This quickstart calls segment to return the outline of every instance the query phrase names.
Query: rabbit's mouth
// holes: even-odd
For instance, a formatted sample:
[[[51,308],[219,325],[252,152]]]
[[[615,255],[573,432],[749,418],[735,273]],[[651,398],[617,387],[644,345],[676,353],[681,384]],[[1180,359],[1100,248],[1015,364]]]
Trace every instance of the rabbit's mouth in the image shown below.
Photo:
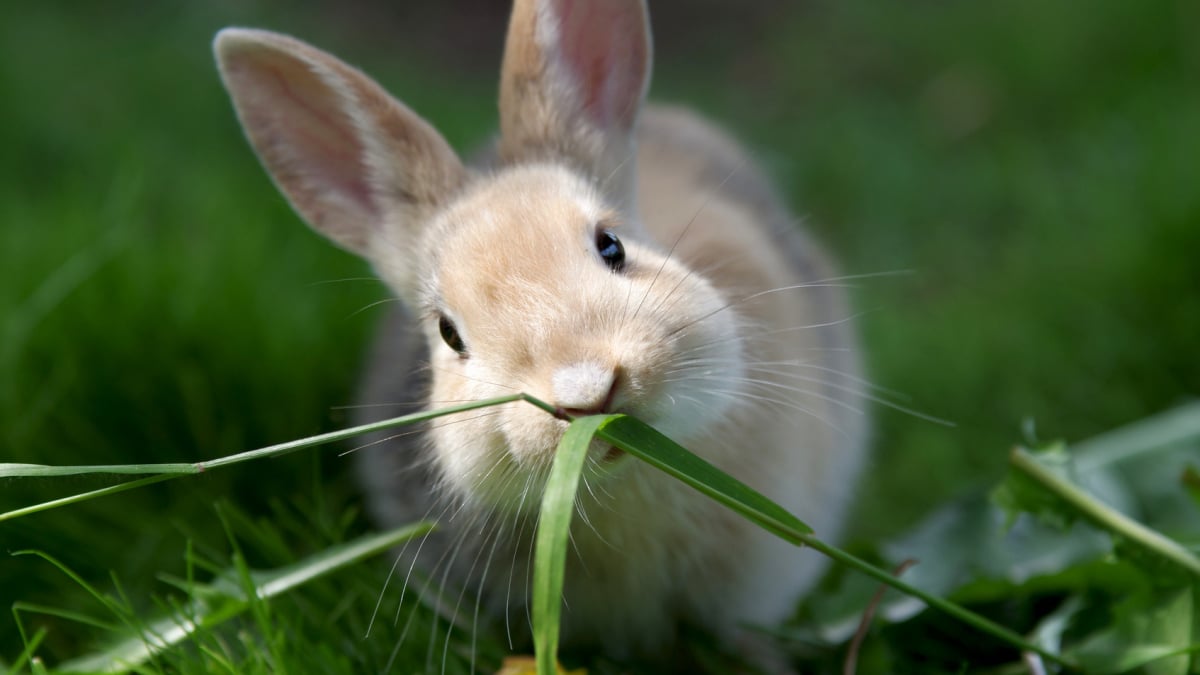
[[[608,480],[621,473],[628,466],[633,463],[633,456],[617,447],[605,443],[594,456],[596,460],[588,462],[586,471],[597,479]]]

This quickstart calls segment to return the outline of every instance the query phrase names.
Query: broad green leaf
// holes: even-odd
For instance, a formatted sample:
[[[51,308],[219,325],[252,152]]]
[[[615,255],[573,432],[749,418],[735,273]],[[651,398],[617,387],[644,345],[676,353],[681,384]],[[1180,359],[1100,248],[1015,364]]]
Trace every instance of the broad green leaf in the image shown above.
[[[558,674],[557,653],[560,630],[563,586],[570,525],[573,516],[576,492],[589,445],[598,427],[610,420],[612,416],[588,416],[578,418],[571,423],[559,444],[546,484],[541,506],[536,536],[532,604],[532,616],[538,675],[554,675]]]
[[[945,504],[911,531],[878,547],[883,561],[919,560],[903,577],[915,587],[965,603],[1024,603],[1029,598],[1101,594],[1083,613],[1093,619],[1104,615],[1111,599],[1152,591],[1159,582],[1172,581],[1176,589],[1190,585],[1193,578],[1179,566],[1162,558],[1144,553],[1127,555],[1138,546],[1120,538],[1121,556],[1112,556],[1113,536],[1101,529],[1079,525],[1062,531],[1033,518],[1020,519],[1011,529],[1004,529],[1005,514],[995,506],[974,496]],[[1200,406],[1192,405],[1070,447],[1080,485],[1127,510],[1132,505],[1181,533],[1196,534],[1195,521],[1181,522],[1179,510],[1193,510],[1184,497],[1168,503],[1163,486],[1176,485],[1183,467],[1195,463]],[[862,609],[877,586],[872,580],[857,575],[839,574],[838,584],[819,589],[806,600],[804,634],[833,645],[849,639],[857,628]],[[891,592],[880,606],[876,615],[892,623],[906,622],[923,610],[923,604],[910,597]],[[1056,652],[1055,641],[1064,639],[1063,622],[1054,620],[1055,613],[1029,635],[1037,644]],[[1046,489],[1029,477],[1023,487],[1046,494]],[[1200,642],[1200,622],[1194,623],[1192,642]],[[1168,648],[1141,655],[1145,657],[1174,653]],[[1070,616],[1070,601],[1058,611]],[[1071,508],[1065,501],[1054,508]],[[1081,638],[1076,626],[1073,640]]]
[[[1064,530],[1070,526],[1078,516],[1078,512],[1073,509],[1060,498],[1024,473],[1011,468],[1006,478],[992,493],[993,502],[1006,514],[1006,527],[1011,527],[1022,513],[1031,514],[1042,523]],[[1070,480],[1072,476],[1071,458],[1064,443],[1058,442],[1034,451],[1023,450],[1034,457],[1049,472],[1065,480]]]
[[[1054,611],[1042,618],[1030,635],[1030,639],[1040,646],[1057,653],[1062,651],[1064,634],[1079,614],[1086,609],[1086,604],[1082,597],[1076,595],[1070,597]]]
[[[801,536],[814,533],[810,527],[778,505],[739,481],[726,474],[648,425],[634,418],[622,415],[607,417],[595,432],[604,440],[662,470],[728,507],[781,538],[799,545],[803,543]]]
[[[125,672],[147,662],[151,657],[185,641],[198,630],[212,628],[246,611],[252,605],[252,599],[239,592],[239,585],[227,583],[231,572],[210,584],[199,585],[189,606],[183,610],[153,621],[139,631],[140,635],[128,638],[100,652],[75,659],[61,665],[56,672],[85,673]],[[268,599],[289,591],[311,580],[385,551],[410,539],[421,536],[433,529],[431,524],[419,523],[399,529],[365,536],[357,540],[323,550],[309,558],[279,569],[255,572],[251,575],[257,599]]]
[[[1188,586],[1151,593],[1139,594],[1120,603],[1114,610],[1114,621],[1106,628],[1089,637],[1071,651],[1085,671],[1097,675],[1114,675],[1140,668],[1148,675],[1186,675],[1190,662],[1189,653],[1200,651],[1200,644],[1192,644],[1193,623],[1196,619],[1193,603],[1193,590]]]
[[[1118,543],[1117,550],[1124,552],[1127,558],[1145,565],[1157,574],[1164,562],[1174,565],[1176,569],[1185,571],[1196,580],[1200,580],[1200,560],[1184,547],[1158,532],[1149,528],[1093,497],[1076,484],[1065,478],[1055,468],[1058,464],[1047,466],[1035,456],[1020,448],[1015,448],[1009,458],[1014,469],[1035,482],[1048,493],[1097,527],[1110,533]]]

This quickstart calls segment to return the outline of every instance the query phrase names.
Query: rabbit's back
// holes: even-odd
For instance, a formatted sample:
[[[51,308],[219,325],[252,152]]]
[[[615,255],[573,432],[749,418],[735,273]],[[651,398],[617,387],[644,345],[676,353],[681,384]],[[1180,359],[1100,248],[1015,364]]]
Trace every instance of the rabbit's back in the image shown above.
[[[709,455],[716,463],[798,515],[831,541],[838,537],[865,454],[867,423],[862,392],[860,357],[843,279],[832,259],[805,230],[780,199],[766,176],[744,148],[714,125],[685,107],[647,106],[638,126],[638,207],[646,227],[661,247],[713,282],[742,321],[746,373],[739,394],[749,403],[724,428],[726,440],[714,439],[713,445],[727,448]],[[782,575],[809,577],[782,585],[807,586],[821,567],[801,563],[785,543],[760,535],[777,562],[797,565]],[[744,594],[754,603],[780,596],[765,577],[761,592]]]
[[[718,127],[686,107],[651,105],[645,109],[638,125],[638,189],[640,214],[653,239],[696,271],[707,276],[733,302],[761,292],[764,301],[748,301],[738,309],[761,326],[786,324],[788,315],[815,327],[811,330],[796,330],[778,343],[791,346],[792,351],[821,349],[819,355],[807,354],[839,374],[837,386],[826,393],[836,400],[855,398],[840,390],[859,377],[859,357],[843,280],[834,261],[805,230],[777,194],[772,183],[743,147]],[[864,427],[862,419],[845,420],[845,428]],[[772,290],[803,285],[794,292]]]

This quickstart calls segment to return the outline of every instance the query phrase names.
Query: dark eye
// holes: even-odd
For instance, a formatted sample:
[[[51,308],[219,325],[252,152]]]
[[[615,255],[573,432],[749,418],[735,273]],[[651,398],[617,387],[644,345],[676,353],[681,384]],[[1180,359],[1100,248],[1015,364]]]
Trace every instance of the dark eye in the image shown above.
[[[618,237],[606,229],[599,229],[596,234],[595,242],[597,251],[610,269],[615,272],[621,272],[625,266],[625,252],[622,244]]]
[[[461,356],[466,357],[466,347],[453,322],[442,314],[439,318],[439,329],[441,336],[447,345]]]

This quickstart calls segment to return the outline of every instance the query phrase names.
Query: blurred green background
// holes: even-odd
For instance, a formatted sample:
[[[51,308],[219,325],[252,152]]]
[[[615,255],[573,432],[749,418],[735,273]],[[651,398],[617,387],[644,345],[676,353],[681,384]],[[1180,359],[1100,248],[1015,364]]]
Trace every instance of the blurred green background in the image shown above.
[[[757,152],[791,203],[853,274],[889,273],[862,279],[854,290],[872,381],[889,390],[882,397],[955,423],[951,429],[885,407],[876,409],[875,458],[853,532],[864,541],[895,533],[941,500],[994,482],[1024,420],[1033,419],[1042,438],[1080,439],[1182,402],[1200,393],[1200,4],[1187,0],[1087,2],[746,2],[650,0],[657,50],[652,98],[689,103],[723,122]],[[291,32],[360,66],[431,121],[463,152],[486,139],[494,124],[496,79],[507,8],[501,2],[225,2],[205,3],[9,3],[0,18],[0,461],[59,463],[167,462],[209,458],[342,426],[367,336],[380,309],[359,310],[387,296],[360,262],[306,230],[278,195],[246,146],[212,64],[209,43],[217,28],[237,23]],[[249,465],[1,524],[3,553],[36,547],[102,583],[112,569],[137,602],[161,571],[179,573],[187,540],[219,549],[226,539],[211,505],[223,496],[252,514],[298,500],[354,504],[347,459],[330,449]],[[0,556],[0,606],[19,600],[67,607],[86,604],[78,588],[42,559]],[[0,511],[108,484],[84,478],[0,482]],[[44,653],[51,659],[79,652],[89,631],[67,621],[38,621],[52,628]],[[0,614],[0,663],[21,650],[7,612]]]

